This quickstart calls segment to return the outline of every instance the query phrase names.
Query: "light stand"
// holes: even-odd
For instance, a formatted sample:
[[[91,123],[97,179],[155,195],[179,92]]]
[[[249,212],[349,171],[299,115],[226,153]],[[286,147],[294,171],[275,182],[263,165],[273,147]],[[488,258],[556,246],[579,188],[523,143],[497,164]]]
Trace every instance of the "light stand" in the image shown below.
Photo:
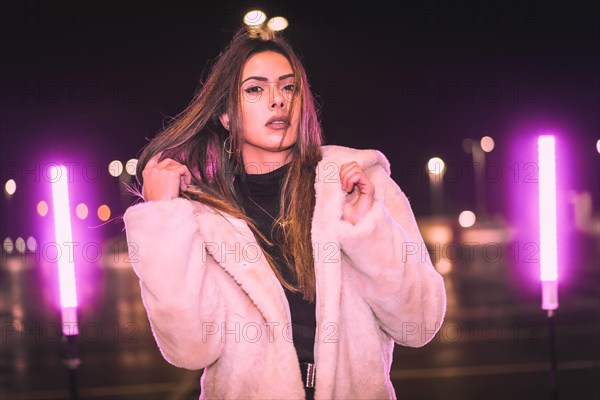
[[[547,311],[550,341],[550,373],[549,380],[551,396],[555,400],[559,399],[558,390],[558,378],[556,354],[555,331],[553,318],[554,312],[558,307],[558,271],[557,245],[556,190],[555,138],[550,135],[543,135],[538,138],[539,198],[540,256],[540,276],[542,288],[542,309]]]
[[[80,361],[77,355],[77,345],[76,341],[78,335],[63,335],[62,339],[63,347],[63,362],[68,371],[69,391],[71,400],[79,400],[77,370],[80,364]]]
[[[58,269],[62,326],[63,361],[68,369],[69,379],[69,388],[71,400],[79,400],[77,376],[77,369],[80,365],[80,361],[77,356],[76,339],[78,335],[76,281],[75,276],[73,250],[72,232],[69,199],[67,167],[55,165],[52,169],[52,186],[53,208],[56,246],[60,253],[58,260]]]
[[[558,376],[557,369],[555,337],[555,332],[553,318],[553,311],[549,309],[548,314],[548,319],[550,338],[550,361],[551,365],[550,370],[549,383],[552,400],[559,400],[558,383]]]

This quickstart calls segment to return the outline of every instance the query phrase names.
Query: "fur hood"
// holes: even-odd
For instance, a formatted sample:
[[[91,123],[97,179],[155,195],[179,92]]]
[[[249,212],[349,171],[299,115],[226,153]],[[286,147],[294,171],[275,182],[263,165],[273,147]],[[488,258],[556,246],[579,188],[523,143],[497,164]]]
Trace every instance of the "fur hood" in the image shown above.
[[[396,398],[389,378],[394,342],[418,348],[431,340],[441,325],[445,311],[446,301],[442,277],[433,268],[406,197],[390,177],[389,163],[381,151],[359,150],[336,146],[324,146],[315,181],[316,201],[311,231],[315,258],[317,331],[315,340],[316,398]],[[246,223],[201,204],[177,197],[173,200],[143,203],[129,207],[124,217],[133,266],[140,279],[142,296],[155,337],[163,356],[174,365],[191,369],[204,368],[201,398],[304,398],[299,366],[291,335],[289,306],[282,287],[271,270]],[[355,225],[341,219],[346,196],[339,179],[340,166],[350,161],[357,161],[376,188],[374,207]]]

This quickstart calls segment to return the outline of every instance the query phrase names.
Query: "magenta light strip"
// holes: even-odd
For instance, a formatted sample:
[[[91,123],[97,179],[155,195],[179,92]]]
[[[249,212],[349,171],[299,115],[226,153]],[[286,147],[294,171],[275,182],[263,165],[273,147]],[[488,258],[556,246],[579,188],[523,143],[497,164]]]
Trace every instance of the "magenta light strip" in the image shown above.
[[[542,135],[538,139],[539,187],[539,213],[540,235],[540,279],[542,282],[542,308],[546,310],[555,310],[558,306],[557,282],[558,278],[557,243],[556,189],[555,138],[550,135]]]
[[[68,335],[72,335],[77,334],[77,316],[76,312],[77,302],[75,274],[73,256],[72,236],[68,184],[68,178],[67,169],[63,166],[54,166],[51,171],[53,179],[52,184],[53,208],[56,246],[59,252],[58,257],[58,269],[60,293],[60,301],[62,310],[63,334]]]

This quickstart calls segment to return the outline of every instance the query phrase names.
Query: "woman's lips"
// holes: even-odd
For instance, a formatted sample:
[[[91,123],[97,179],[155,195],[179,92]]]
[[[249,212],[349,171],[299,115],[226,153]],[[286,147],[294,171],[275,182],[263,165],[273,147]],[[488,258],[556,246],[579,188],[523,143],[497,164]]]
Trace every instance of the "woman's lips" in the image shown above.
[[[277,120],[266,124],[266,126],[272,129],[281,130],[286,128],[287,126],[287,122],[279,120]]]
[[[269,119],[265,125],[272,128],[277,129],[282,129],[286,127],[288,123],[288,119],[287,116],[283,115],[274,115]]]

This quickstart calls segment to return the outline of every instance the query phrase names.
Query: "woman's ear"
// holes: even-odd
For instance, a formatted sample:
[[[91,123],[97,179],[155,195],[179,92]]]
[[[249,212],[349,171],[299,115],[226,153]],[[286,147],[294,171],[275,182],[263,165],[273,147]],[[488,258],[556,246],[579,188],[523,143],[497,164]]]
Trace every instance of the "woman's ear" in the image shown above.
[[[230,122],[228,113],[223,113],[219,118],[223,126],[226,130],[229,130],[230,128]]]

